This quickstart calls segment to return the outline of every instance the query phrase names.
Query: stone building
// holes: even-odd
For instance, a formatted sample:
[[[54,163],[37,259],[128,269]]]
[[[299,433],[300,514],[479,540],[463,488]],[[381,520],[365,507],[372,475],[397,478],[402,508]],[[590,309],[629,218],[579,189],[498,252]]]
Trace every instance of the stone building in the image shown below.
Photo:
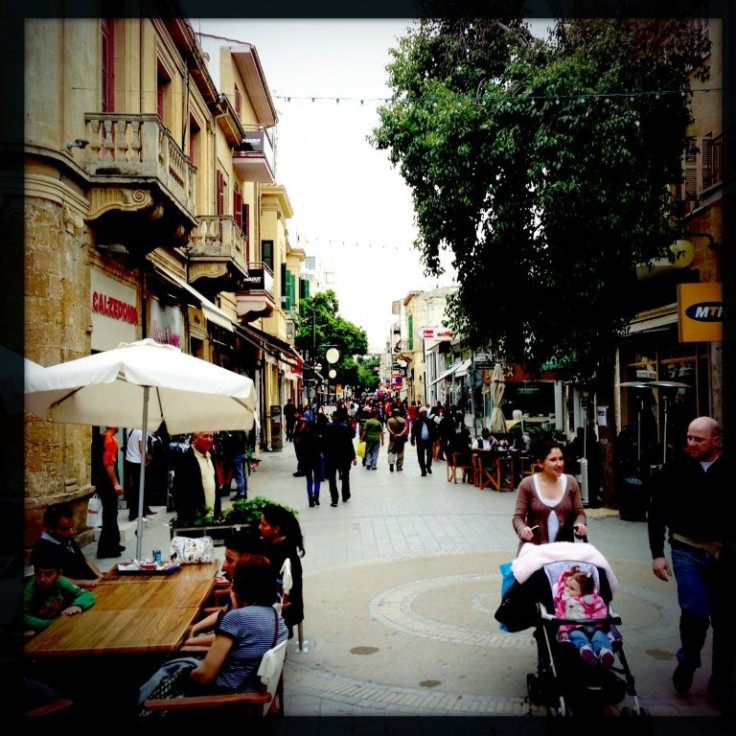
[[[298,303],[299,267],[304,254],[289,245],[287,221],[293,214],[286,190],[276,182],[272,132],[278,118],[255,47],[222,47],[215,60],[221,81],[218,88],[190,22],[171,13],[172,2],[141,3],[139,17],[26,19],[25,32],[24,220],[25,224],[25,356],[43,365],[52,365],[148,336],[255,379],[259,390],[260,445],[272,446],[268,409],[300,394],[301,360],[289,341],[286,319]],[[25,546],[38,537],[41,514],[47,505],[66,500],[75,506],[79,529],[89,493],[91,427],[52,424],[28,415],[26,421]]]

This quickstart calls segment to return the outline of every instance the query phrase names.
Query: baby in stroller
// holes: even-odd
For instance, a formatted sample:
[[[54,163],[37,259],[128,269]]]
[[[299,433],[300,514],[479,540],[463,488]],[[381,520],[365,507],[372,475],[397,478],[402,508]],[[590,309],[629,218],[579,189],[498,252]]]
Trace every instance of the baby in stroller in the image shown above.
[[[606,619],[609,615],[608,606],[597,592],[594,575],[590,572],[583,572],[575,565],[568,570],[563,571],[554,589],[553,597],[556,617],[560,619]],[[569,641],[576,647],[585,663],[592,666],[598,664],[607,669],[611,667],[615,660],[610,641],[603,625],[581,624],[562,624],[558,630],[557,639],[562,642]]]
[[[622,638],[616,627],[622,620],[611,608],[613,594],[618,588],[618,581],[607,560],[593,545],[587,543],[557,542],[543,545],[524,544],[511,564],[514,581],[504,594],[495,616],[505,630],[513,633],[533,627],[537,650],[537,671],[526,676],[530,703],[547,706],[554,713],[565,715],[573,711],[580,712],[620,703],[627,694],[633,698],[634,708],[625,708],[621,711],[642,715],[632,675],[625,656]]]

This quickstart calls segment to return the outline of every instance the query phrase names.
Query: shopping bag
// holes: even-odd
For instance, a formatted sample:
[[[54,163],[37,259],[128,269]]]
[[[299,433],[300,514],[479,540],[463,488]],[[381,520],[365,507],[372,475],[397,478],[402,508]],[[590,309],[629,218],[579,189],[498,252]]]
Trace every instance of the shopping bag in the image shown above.
[[[214,561],[214,542],[211,536],[206,536],[195,538],[180,536],[175,536],[171,539],[170,546],[170,551],[171,559],[183,564],[204,564]]]
[[[356,451],[356,455],[359,457],[364,457],[365,455],[366,443],[362,440],[357,443]]]
[[[102,527],[102,502],[98,494],[94,493],[89,499],[87,509],[87,516],[86,521],[87,527],[93,528]]]

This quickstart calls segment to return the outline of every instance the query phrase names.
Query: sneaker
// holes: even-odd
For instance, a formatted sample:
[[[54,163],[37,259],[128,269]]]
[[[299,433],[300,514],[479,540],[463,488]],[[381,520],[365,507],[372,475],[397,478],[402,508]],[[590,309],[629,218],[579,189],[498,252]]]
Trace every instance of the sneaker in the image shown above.
[[[432,470],[431,467],[428,467],[427,469],[427,473],[432,474]]]
[[[315,506],[315,503],[314,498],[310,497],[309,500],[309,507],[311,508]]]
[[[674,688],[679,694],[683,695],[689,692],[693,682],[695,668],[683,662],[679,662],[673,674],[672,680]]]
[[[591,646],[583,646],[580,650],[580,655],[583,660],[587,665],[592,666],[596,665],[599,662]]]
[[[337,502],[331,502],[331,507],[336,507],[338,506]]]
[[[424,471],[422,471],[421,474],[422,477],[424,477],[428,474]]]
[[[606,648],[602,648],[599,654],[599,659],[601,667],[605,669],[609,669],[613,666],[615,658],[612,650]]]
[[[319,497],[317,496],[314,497],[314,502],[316,506],[319,506],[320,504]]]
[[[403,467],[398,467],[396,468],[397,472],[399,472],[403,471]]]
[[[394,465],[395,464],[391,463],[389,465],[390,472],[394,472]]]

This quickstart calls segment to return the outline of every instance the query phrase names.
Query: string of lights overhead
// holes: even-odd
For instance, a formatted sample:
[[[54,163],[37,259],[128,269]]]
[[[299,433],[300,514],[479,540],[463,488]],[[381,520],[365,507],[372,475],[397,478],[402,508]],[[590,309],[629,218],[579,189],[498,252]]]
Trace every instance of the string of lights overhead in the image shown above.
[[[532,95],[524,94],[513,96],[508,93],[502,93],[486,95],[458,95],[410,97],[401,97],[401,101],[414,102],[422,100],[427,100],[436,102],[457,101],[482,103],[499,102],[505,102],[511,99],[522,99],[534,103],[538,101],[546,102],[553,101],[558,103],[564,100],[576,99],[582,101],[597,99],[607,99],[628,98],[631,102],[645,97],[659,99],[665,96],[676,95],[683,97],[688,93],[682,89],[676,90],[632,91],[613,93],[581,93],[545,95]],[[298,101],[325,102],[338,104],[342,102],[351,103],[356,102],[360,104],[371,103],[388,104],[393,99],[383,97],[361,98],[345,96],[291,95],[274,94],[274,99],[289,103]],[[720,92],[724,89],[720,87],[690,89],[690,93],[703,93]]]

